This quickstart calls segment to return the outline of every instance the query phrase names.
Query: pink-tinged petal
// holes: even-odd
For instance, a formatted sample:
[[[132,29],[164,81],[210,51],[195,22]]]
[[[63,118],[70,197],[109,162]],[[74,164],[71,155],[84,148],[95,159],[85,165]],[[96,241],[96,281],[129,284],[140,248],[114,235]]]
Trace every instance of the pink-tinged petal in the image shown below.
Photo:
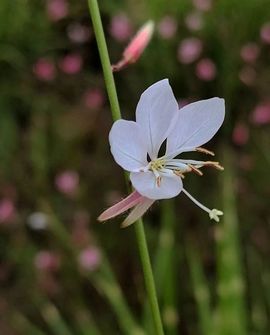
[[[122,59],[117,63],[113,65],[112,64],[112,69],[114,72],[119,71],[126,67],[128,65],[136,62],[141,55],[144,51],[150,41],[153,34],[154,28],[154,24],[151,20],[146,23],[142,27],[128,45],[125,50],[124,50]]]
[[[141,202],[134,208],[123,222],[121,225],[121,228],[125,228],[130,225],[137,221],[137,220],[143,216],[143,215],[149,208],[154,202],[155,200],[148,199],[144,197],[142,202]]]
[[[215,134],[223,123],[225,115],[225,106],[224,99],[218,98],[210,98],[212,99],[203,100],[192,103],[180,109],[178,119],[173,129],[167,139],[167,146],[166,155],[176,156],[176,155],[186,151],[191,151],[209,141]]]
[[[157,157],[161,144],[163,143],[176,119],[178,112],[178,105],[168,81],[168,78],[163,80],[159,81],[151,86],[142,94],[136,109],[136,121],[141,127],[147,139],[148,153],[152,160]]]
[[[110,142],[112,155],[113,155],[116,162],[123,168],[128,171],[137,171],[148,164],[147,159],[147,144],[142,130],[136,122],[123,120],[117,120],[113,125],[109,135],[109,140]]]
[[[123,213],[124,212],[140,203],[140,202],[145,198],[136,191],[134,191],[128,196],[116,204],[104,211],[98,218],[98,220],[102,222],[115,217]]]
[[[141,194],[147,198],[156,200],[161,199],[165,199],[174,197],[181,192],[183,186],[181,178],[173,174],[169,176],[161,174],[161,180],[159,186],[155,176],[152,172],[148,171],[146,172],[140,172],[134,173],[136,172],[130,174],[130,179],[134,188]]]

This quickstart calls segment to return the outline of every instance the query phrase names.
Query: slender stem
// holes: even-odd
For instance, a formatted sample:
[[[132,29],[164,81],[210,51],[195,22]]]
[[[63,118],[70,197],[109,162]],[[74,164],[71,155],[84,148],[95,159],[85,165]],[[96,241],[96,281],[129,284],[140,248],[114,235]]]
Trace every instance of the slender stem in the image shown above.
[[[105,82],[109,98],[113,120],[115,121],[121,118],[121,114],[113,76],[107,47],[98,5],[97,0],[88,0],[88,4],[98,47],[103,70]],[[142,264],[146,288],[148,295],[155,327],[156,335],[164,335],[162,324],[158,302],[156,292],[154,279],[150,259],[144,228],[142,220],[138,220],[135,224],[135,231]]]

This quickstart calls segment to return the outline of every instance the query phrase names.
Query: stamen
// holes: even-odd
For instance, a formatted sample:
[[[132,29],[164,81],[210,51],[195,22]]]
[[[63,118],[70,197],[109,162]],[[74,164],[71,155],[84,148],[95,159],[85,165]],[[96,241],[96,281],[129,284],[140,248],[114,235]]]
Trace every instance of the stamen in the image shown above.
[[[173,170],[173,173],[177,176],[182,178],[183,180],[185,178],[184,174],[178,170]]]
[[[215,209],[210,210],[210,209],[205,206],[198,201],[189,193],[184,189],[181,190],[199,207],[203,210],[207,212],[209,215],[210,219],[214,219],[217,223],[218,222],[220,221],[219,216],[223,215],[223,212],[219,210]]]
[[[207,149],[201,147],[197,147],[196,149],[195,147],[195,151],[199,152],[213,156],[215,156],[214,152],[211,151]]]
[[[224,169],[224,167],[219,164],[221,163],[217,162],[211,161],[207,161],[203,164],[206,166],[208,166],[216,168],[218,170],[223,171]]]
[[[196,173],[197,175],[202,176],[203,174],[199,169],[190,164],[188,164],[188,165],[192,171]]]

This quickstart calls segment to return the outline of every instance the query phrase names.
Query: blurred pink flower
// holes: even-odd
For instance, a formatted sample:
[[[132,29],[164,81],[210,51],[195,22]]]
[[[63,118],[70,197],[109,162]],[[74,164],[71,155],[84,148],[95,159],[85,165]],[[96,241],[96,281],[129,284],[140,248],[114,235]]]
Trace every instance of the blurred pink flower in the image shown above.
[[[57,21],[67,16],[68,12],[68,4],[66,0],[47,0],[46,6],[47,8],[47,14],[50,20],[55,21]]]
[[[213,80],[216,76],[216,67],[214,63],[211,59],[205,58],[199,61],[196,66],[196,74],[198,78],[204,81],[209,81]]]
[[[265,102],[267,103],[264,103],[257,105],[253,111],[251,116],[251,120],[254,124],[258,125],[262,125],[269,124],[270,122],[270,102]]]
[[[178,60],[184,64],[188,64],[193,62],[200,56],[203,47],[202,42],[200,39],[193,37],[189,38],[187,38],[181,41],[181,42],[178,48]]]
[[[194,7],[198,9],[198,10],[205,11],[209,11],[211,9],[212,5],[212,1],[210,0],[192,0]]]
[[[202,16],[200,12],[194,11],[187,15],[185,19],[185,23],[188,29],[192,31],[198,31],[202,28],[203,24],[203,21]]]
[[[6,222],[7,222],[13,219],[15,212],[15,207],[13,202],[9,199],[2,199],[0,202],[0,224]]]
[[[39,270],[46,271],[55,271],[59,269],[60,264],[60,260],[59,256],[50,251],[46,250],[44,250],[38,252],[35,257],[34,262],[35,267]]]
[[[94,89],[90,89],[86,92],[84,96],[84,100],[86,107],[93,109],[97,109],[101,107],[102,107],[105,98],[104,97],[103,91],[100,89],[96,88]]]
[[[79,72],[81,70],[83,62],[81,55],[77,54],[73,53],[75,54],[69,54],[67,55],[59,61],[59,66],[62,71],[67,74],[75,74]]]
[[[97,269],[101,262],[101,254],[98,248],[94,247],[90,246],[92,247],[88,247],[81,251],[80,255],[79,253],[78,261],[81,267],[86,270],[91,271],[93,271]]]
[[[117,41],[122,42],[127,41],[130,37],[132,33],[132,27],[130,22],[128,18],[125,14],[118,14],[112,18],[109,28],[109,31],[112,37],[116,39]]]
[[[67,34],[69,38],[72,42],[78,43],[82,43],[86,42],[89,38],[91,34],[89,28],[79,23],[75,22],[75,23],[70,24],[67,29]]]
[[[37,78],[44,81],[52,81],[55,77],[55,67],[52,61],[48,59],[44,58],[40,58],[33,66],[33,71]]]
[[[124,50],[122,59],[116,64],[111,66],[113,71],[118,71],[122,69],[128,65],[129,64],[135,63],[144,51],[150,41],[153,34],[154,29],[154,25],[153,21],[149,21],[143,25],[132,39],[128,45]]]
[[[55,183],[56,186],[59,191],[65,194],[70,195],[74,195],[77,190],[79,182],[79,176],[77,172],[76,171],[68,170],[66,171],[65,171],[56,176]]]
[[[257,74],[255,70],[252,67],[248,66],[244,66],[239,73],[239,78],[245,85],[250,86],[253,84],[256,78]]]
[[[249,139],[249,130],[246,124],[240,122],[235,125],[232,136],[232,139],[235,144],[241,146],[245,145],[248,141]]]
[[[173,37],[175,35],[177,28],[177,24],[176,19],[170,16],[166,16],[162,18],[162,19],[158,24],[157,29],[161,37],[165,39],[169,39]]]
[[[255,62],[259,55],[260,50],[257,44],[255,43],[250,42],[242,46],[241,50],[240,51],[241,58],[246,62],[248,63],[252,63]]]
[[[265,43],[268,44],[270,44],[270,22],[265,23],[261,28],[260,33],[261,40]]]

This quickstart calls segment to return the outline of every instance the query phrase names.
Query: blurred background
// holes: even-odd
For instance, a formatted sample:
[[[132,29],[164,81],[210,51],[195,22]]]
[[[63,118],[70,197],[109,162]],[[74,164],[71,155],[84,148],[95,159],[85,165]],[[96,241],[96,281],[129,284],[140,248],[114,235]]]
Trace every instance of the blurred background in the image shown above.
[[[109,152],[108,135],[112,121],[97,49],[86,0],[1,0],[0,11],[0,321],[1,335],[47,335],[154,334],[146,298],[142,273],[133,227],[123,230],[118,227],[123,217],[101,225],[95,219],[104,209],[127,195],[122,171]],[[126,45],[142,24],[151,18],[155,23],[155,31],[151,42],[138,62],[115,74],[116,84],[123,117],[132,120],[140,94],[153,82],[168,77],[180,106],[196,100],[219,96],[226,99],[226,118],[222,129],[207,146],[225,168],[224,172],[206,170],[204,177],[189,175],[185,178],[186,188],[206,205],[222,209],[226,213],[219,224],[210,222],[207,215],[181,194],[175,200],[158,202],[145,216],[145,225],[155,276],[165,331],[169,335],[265,335],[270,333],[270,215],[269,211],[270,125],[270,0],[146,0],[101,0],[100,7],[112,64],[118,62]],[[204,158],[196,153],[194,158]]]

